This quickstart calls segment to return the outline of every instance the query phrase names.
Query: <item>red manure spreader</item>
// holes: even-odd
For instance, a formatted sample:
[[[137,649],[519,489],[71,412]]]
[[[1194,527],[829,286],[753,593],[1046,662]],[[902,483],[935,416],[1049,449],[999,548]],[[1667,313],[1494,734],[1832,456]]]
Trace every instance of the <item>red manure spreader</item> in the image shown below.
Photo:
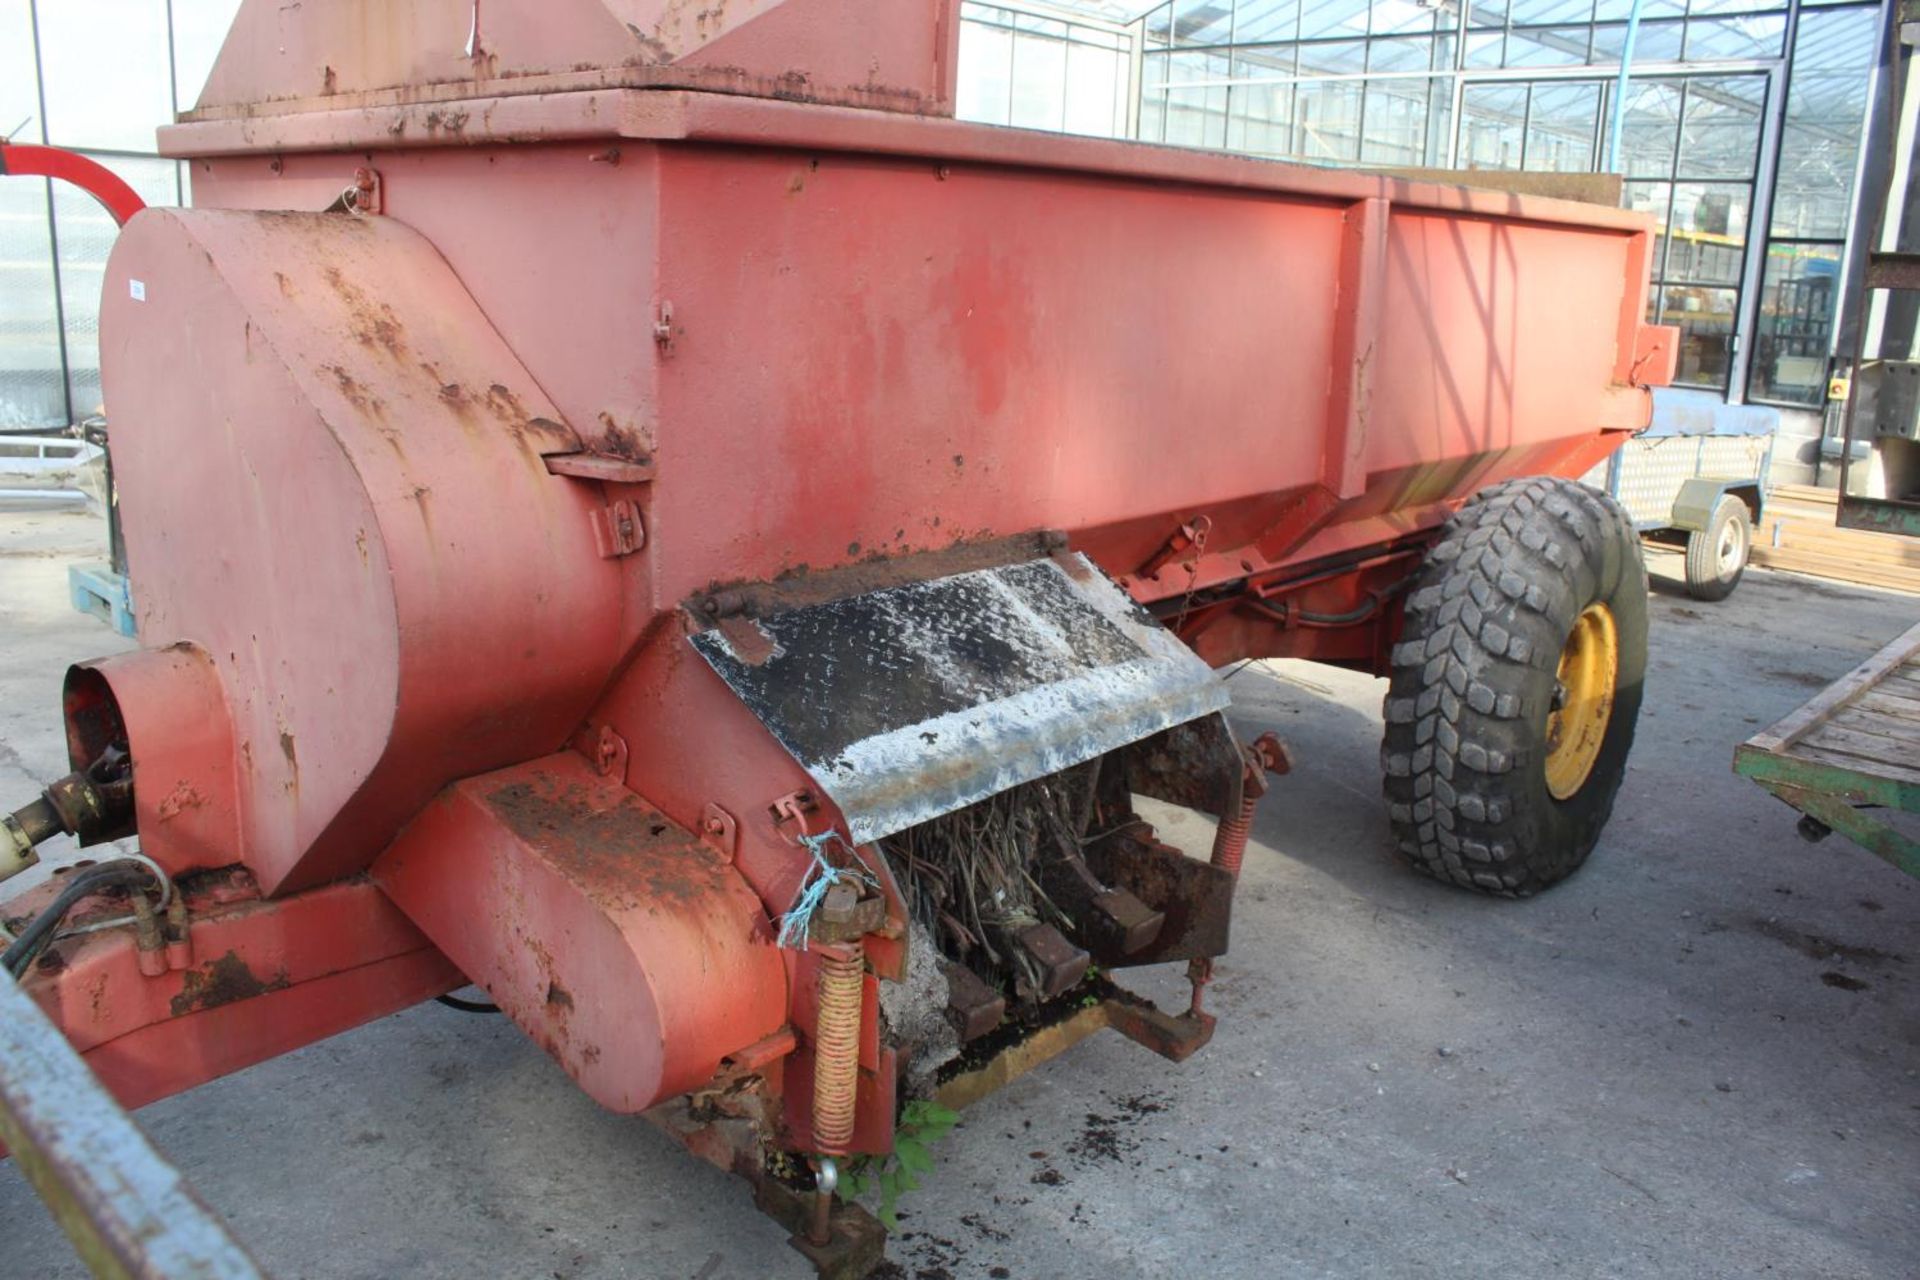
[[[1473,890],[1524,896],[1572,872],[1597,841],[1625,767],[1645,668],[1646,582],[1632,526],[1610,499],[1572,482],[1649,419],[1649,388],[1671,377],[1673,332],[1645,323],[1651,222],[1602,207],[953,120],[957,0],[549,0],[545,4],[245,0],[196,110],[161,132],[162,152],[188,162],[195,206],[132,215],[105,271],[100,353],[141,650],[72,668],[63,703],[73,773],[1,822],[6,873],[55,835],[139,842],[13,899],[0,1044],[0,1132],[95,1265],[245,1276],[252,1266],[121,1112],[473,983],[606,1108],[650,1116],[699,1156],[738,1172],[824,1275],[861,1276],[879,1260],[885,1232],[837,1187],[853,1158],[890,1154],[903,1107],[963,1104],[1103,1027],[1178,1062],[1209,1041],[1204,989],[1222,953],[1256,799],[1289,764],[1280,742],[1235,740],[1221,668],[1250,657],[1310,658],[1389,676],[1383,761],[1393,844],[1413,868]],[[1212,849],[1171,848],[1134,810],[1141,795],[1218,817]],[[1185,962],[1191,1005],[1161,1010],[1113,982],[1127,967]]]

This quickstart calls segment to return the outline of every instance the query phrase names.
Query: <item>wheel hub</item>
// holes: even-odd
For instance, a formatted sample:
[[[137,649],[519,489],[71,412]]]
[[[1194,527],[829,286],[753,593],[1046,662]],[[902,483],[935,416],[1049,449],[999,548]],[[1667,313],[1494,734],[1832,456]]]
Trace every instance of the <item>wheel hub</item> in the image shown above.
[[[1717,549],[1717,568],[1721,577],[1729,577],[1743,566],[1745,557],[1744,536],[1738,521],[1729,520],[1722,532]]]
[[[1582,788],[1596,763],[1610,723],[1618,676],[1619,650],[1617,626],[1610,610],[1603,603],[1589,605],[1576,620],[1562,650],[1557,668],[1557,684],[1564,693],[1548,717],[1545,771],[1548,790],[1555,800],[1567,800]]]

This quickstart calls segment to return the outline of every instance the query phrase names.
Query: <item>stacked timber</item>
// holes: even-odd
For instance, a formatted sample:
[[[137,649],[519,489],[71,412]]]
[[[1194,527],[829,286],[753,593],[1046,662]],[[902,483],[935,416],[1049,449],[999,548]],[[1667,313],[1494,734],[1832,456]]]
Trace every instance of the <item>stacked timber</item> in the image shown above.
[[[1920,594],[1920,539],[1836,527],[1837,495],[1833,490],[1797,485],[1779,485],[1769,491],[1764,522],[1755,535],[1752,562],[1759,565],[1876,588]]]

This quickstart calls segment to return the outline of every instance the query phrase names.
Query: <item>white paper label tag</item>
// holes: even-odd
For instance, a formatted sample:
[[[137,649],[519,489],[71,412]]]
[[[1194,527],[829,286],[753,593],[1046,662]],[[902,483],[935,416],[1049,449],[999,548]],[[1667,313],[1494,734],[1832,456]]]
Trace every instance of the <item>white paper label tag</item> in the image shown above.
[[[129,279],[129,295],[133,300],[144,302],[146,298],[146,287],[143,281],[136,279]]]

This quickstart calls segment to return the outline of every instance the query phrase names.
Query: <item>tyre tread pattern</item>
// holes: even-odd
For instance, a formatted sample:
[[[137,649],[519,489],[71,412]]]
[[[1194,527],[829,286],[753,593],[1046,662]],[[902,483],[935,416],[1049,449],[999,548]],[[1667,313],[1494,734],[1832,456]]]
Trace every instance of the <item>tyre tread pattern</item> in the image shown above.
[[[1415,869],[1465,888],[1508,897],[1526,896],[1563,878],[1584,861],[1612,803],[1609,793],[1596,822],[1571,849],[1541,849],[1519,781],[1540,748],[1529,722],[1544,717],[1540,689],[1550,690],[1563,636],[1586,601],[1611,596],[1631,573],[1645,590],[1637,537],[1624,510],[1608,496],[1575,482],[1555,477],[1529,477],[1492,486],[1471,499],[1447,522],[1407,599],[1402,635],[1392,652],[1382,755],[1387,803],[1397,849]]]

